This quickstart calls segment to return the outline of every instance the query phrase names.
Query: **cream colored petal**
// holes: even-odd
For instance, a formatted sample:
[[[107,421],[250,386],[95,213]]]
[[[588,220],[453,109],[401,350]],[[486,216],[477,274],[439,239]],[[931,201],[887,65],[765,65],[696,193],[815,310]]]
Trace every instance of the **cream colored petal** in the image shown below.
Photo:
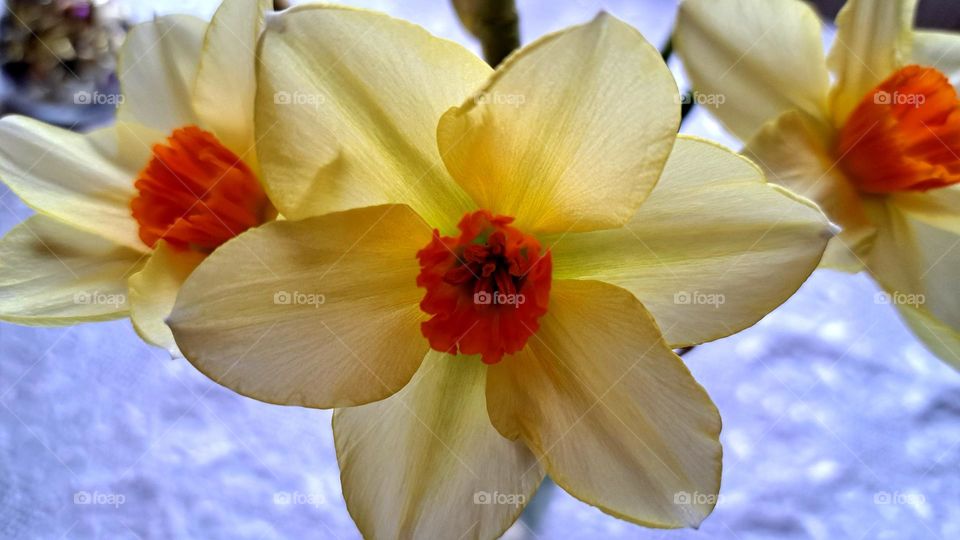
[[[415,285],[419,268],[415,253],[429,242],[431,232],[417,215],[406,206],[381,206],[336,213],[300,221],[276,221],[246,232],[215,250],[184,283],[169,322],[182,355],[215,381],[249,397],[273,403],[324,408],[352,406],[382,399],[403,388],[420,364],[429,346],[419,331],[425,316],[418,307],[424,292]]]
[[[488,77],[491,69],[472,53],[453,43],[433,37],[418,26],[377,13],[329,6],[302,6],[271,17],[261,50],[257,108],[258,152],[269,192],[280,212],[293,220],[347,208],[387,203],[407,203],[432,225],[450,231],[466,211],[474,209],[468,195],[450,178],[441,161],[436,142],[436,122],[447,108],[459,103]]]
[[[921,65],[934,67],[946,74],[956,88],[960,83],[960,34],[953,32],[931,31],[913,31],[912,62]]]
[[[135,173],[124,166],[118,150],[117,131],[113,128],[107,128],[83,135],[24,117],[11,116],[0,120],[0,179],[29,206],[42,213],[72,225],[77,228],[131,248],[144,251],[148,248],[138,238],[138,226],[131,214],[130,203],[135,194],[134,185]]]
[[[517,227],[533,232],[579,231],[615,227],[627,222],[653,187],[673,144],[680,117],[676,84],[658,53],[637,30],[609,15],[601,14],[589,24],[568,29],[541,39],[510,57],[479,93],[441,118],[437,133],[440,151],[451,174],[481,207],[516,218]]]
[[[184,15],[169,15],[135,26],[127,36],[119,56],[117,71],[124,99],[118,110],[118,120],[139,123],[167,134],[181,126],[199,123],[192,107],[192,96],[203,39],[207,23],[197,18]]]
[[[499,537],[517,518],[538,487],[545,473],[524,443],[503,438],[491,424],[487,413],[485,390],[487,367],[476,357],[456,357],[430,351],[412,381],[390,398],[368,405],[336,410],[333,425],[344,496],[349,512],[365,538],[421,538],[486,539]]]
[[[653,319],[629,292],[602,282],[558,280],[553,283],[549,312],[541,319],[541,327],[522,351],[490,367],[487,384],[487,405],[494,424],[504,435],[521,438],[542,461],[550,477],[571,494],[615,516],[644,525],[659,527],[695,527],[712,511],[720,485],[721,457],[719,413],[704,390],[699,386],[680,359],[664,343]]]
[[[800,195],[811,199],[819,205],[831,220],[841,228],[841,232],[830,241],[822,263],[825,267],[851,272],[863,270],[866,253],[869,249],[876,229],[864,210],[860,194],[838,167],[834,155],[827,142],[833,138],[831,126],[794,111],[786,113],[774,122],[769,123],[746,144],[743,153],[760,166],[769,181],[783,186]]]
[[[791,296],[815,269],[830,236],[828,221],[812,204],[764,181],[762,174],[753,164],[727,149],[707,141],[680,136],[657,186],[628,226],[612,230],[544,237],[541,241],[552,249],[555,279],[595,279],[622,287],[633,293],[654,316],[669,343],[676,347],[691,345],[730,335],[750,326]]]
[[[917,0],[847,0],[836,19],[837,31],[828,59],[828,64],[837,79],[830,97],[835,125],[842,125],[848,115],[867,93],[911,60],[912,30]]]
[[[821,22],[815,11],[807,4],[798,0],[686,0],[681,4],[674,37],[675,45],[695,89],[705,99],[712,98],[709,108],[733,134],[745,141],[766,122],[789,110],[797,109],[818,117],[826,117],[829,79],[821,38]]]
[[[226,0],[219,7],[206,31],[193,96],[194,109],[203,126],[216,134],[220,141],[238,155],[255,159],[254,144],[254,105],[256,94],[256,51],[258,39],[265,23],[265,12],[271,9],[271,0]]]
[[[182,283],[203,260],[205,256],[193,250],[177,251],[161,240],[140,272],[132,276],[129,281],[130,309],[130,317],[136,331],[147,342],[166,349],[173,355],[180,355],[173,336],[165,321],[170,314]]]
[[[128,313],[126,278],[142,266],[142,254],[112,243],[94,235],[82,232],[45,216],[35,214],[11,230],[0,242],[0,320],[32,325],[56,325],[121,318]]]
[[[872,201],[868,208],[878,225],[877,239],[867,261],[869,270],[886,290],[887,296],[881,300],[896,305],[920,338],[944,360],[960,368],[957,336],[960,331],[960,298],[956,286],[956,274],[960,264],[960,206],[949,207],[948,202],[957,203],[957,197],[938,197],[938,189],[922,194],[897,195],[886,200]],[[940,199],[923,208],[920,204],[924,198]]]

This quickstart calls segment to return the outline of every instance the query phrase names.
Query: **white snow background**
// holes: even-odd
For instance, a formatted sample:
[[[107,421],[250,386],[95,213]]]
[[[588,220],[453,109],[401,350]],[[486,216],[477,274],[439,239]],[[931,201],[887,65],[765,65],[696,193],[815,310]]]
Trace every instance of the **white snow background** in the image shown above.
[[[796,296],[754,327],[732,337],[697,348],[684,359],[719,407],[723,418],[724,472],[719,504],[699,530],[662,531],[646,529],[620,521],[572,498],[554,485],[546,485],[533,502],[534,510],[507,533],[506,538],[765,539],[952,539],[960,537],[960,375],[930,355],[901,324],[892,308],[875,302],[876,287],[865,277],[818,271]],[[343,504],[331,435],[329,412],[269,405],[242,397],[211,382],[185,362],[141,343],[126,320],[65,328],[39,329],[0,323],[0,538],[144,538],[261,539],[285,538],[352,539],[359,536]],[[655,46],[664,43],[677,9],[674,1],[577,1],[519,0],[524,42],[568,25],[588,21],[601,7],[637,26]],[[383,10],[479,50],[460,28],[446,0],[357,0],[344,3]],[[138,17],[187,10],[209,17],[215,1],[132,2]],[[31,213],[6,189],[0,190],[0,232],[5,232]],[[683,130],[737,145],[701,108],[692,114]]]

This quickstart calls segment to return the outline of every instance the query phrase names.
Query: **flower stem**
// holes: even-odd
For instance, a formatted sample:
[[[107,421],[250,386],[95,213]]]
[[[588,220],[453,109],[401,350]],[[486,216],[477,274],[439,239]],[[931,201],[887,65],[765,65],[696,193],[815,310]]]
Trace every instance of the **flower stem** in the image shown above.
[[[453,0],[454,7],[462,23],[470,33],[480,40],[483,50],[485,60],[494,68],[514,50],[520,47],[519,19],[514,0]]]

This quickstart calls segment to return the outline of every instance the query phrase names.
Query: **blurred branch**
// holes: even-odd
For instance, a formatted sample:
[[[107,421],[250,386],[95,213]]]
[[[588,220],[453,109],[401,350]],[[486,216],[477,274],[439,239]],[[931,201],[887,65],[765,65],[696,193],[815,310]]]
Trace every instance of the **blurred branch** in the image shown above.
[[[695,348],[695,346],[687,346],[689,347],[684,347],[675,351],[676,354],[681,357],[685,356],[687,354]]]
[[[273,0],[273,9],[276,11],[280,11],[291,6],[288,0]]]
[[[520,46],[519,19],[514,0],[453,0],[453,4],[458,16],[465,27],[470,33],[480,40],[487,63],[494,67],[500,64],[502,60]]]

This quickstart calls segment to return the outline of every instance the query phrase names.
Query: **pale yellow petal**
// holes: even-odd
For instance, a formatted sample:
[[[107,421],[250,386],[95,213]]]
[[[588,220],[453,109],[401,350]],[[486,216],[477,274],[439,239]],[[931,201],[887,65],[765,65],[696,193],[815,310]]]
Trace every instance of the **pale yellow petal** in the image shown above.
[[[139,123],[167,134],[184,125],[197,124],[197,119],[192,107],[192,96],[203,39],[207,23],[197,18],[184,15],[170,15],[137,25],[128,34],[119,56],[117,72],[124,97],[118,111],[118,120]]]
[[[438,144],[448,170],[480,207],[517,218],[516,226],[531,232],[556,232],[616,227],[628,221],[653,187],[673,144],[679,120],[676,84],[658,53],[634,27],[604,13],[589,23],[542,38],[505,60],[488,84],[464,104],[444,115],[438,128]]]
[[[401,391],[387,399],[367,405],[337,410],[334,415],[333,426],[344,497],[349,511],[365,538],[429,538],[484,539],[497,538],[515,521],[540,484],[544,472],[524,443],[503,438],[491,424],[487,412],[485,390],[487,368],[478,357],[456,357],[430,351],[414,378]]]
[[[708,108],[735,135],[745,142],[766,122],[789,110],[797,109],[818,117],[826,117],[829,79],[821,38],[821,22],[815,11],[807,4],[798,0],[685,0],[681,5],[674,37],[675,45],[695,89],[704,99],[711,98]]]
[[[828,64],[837,79],[830,99],[836,126],[842,125],[853,108],[877,85],[911,60],[912,30],[917,0],[847,0],[836,19],[837,31],[828,59]]]
[[[256,54],[257,42],[265,21],[265,12],[273,7],[271,0],[225,0],[214,15],[206,31],[193,96],[194,109],[204,128],[214,132],[221,142],[240,156],[254,158],[254,105],[256,94]]]
[[[113,128],[106,128],[87,134],[80,134],[24,117],[11,116],[0,119],[0,179],[29,206],[44,214],[124,246],[144,251],[148,248],[138,238],[138,225],[131,215],[130,202],[135,195],[134,182],[136,173],[125,167],[118,145],[117,131]]]
[[[921,65],[934,67],[945,74],[955,86],[960,85],[960,34],[955,32],[933,31],[913,31],[912,62]]]
[[[830,235],[829,222],[812,204],[765,182],[761,173],[751,162],[727,149],[707,141],[680,136],[657,186],[628,225],[619,229],[546,237],[541,240],[553,251],[554,278],[593,279],[617,285],[631,291],[654,316],[669,343],[675,347],[691,345],[727,336],[752,325],[792,295],[817,266]]]
[[[457,44],[434,37],[418,26],[377,13],[329,6],[296,7],[271,18],[261,49],[257,109],[258,152],[269,192],[280,212],[293,220],[347,208],[387,203],[407,203],[432,225],[450,231],[466,211],[474,209],[469,197],[450,178],[441,161],[436,142],[436,126],[441,114],[481,85],[491,71],[482,60]]]
[[[45,216],[35,215],[22,222],[0,240],[0,320],[32,325],[57,325],[120,318],[128,313],[126,278],[142,266],[142,254],[76,229]]]
[[[161,241],[157,245],[153,253],[142,269],[129,279],[130,317],[136,332],[147,342],[167,350],[174,355],[179,355],[172,333],[164,320],[170,315],[182,283],[205,257],[202,253],[191,250],[179,251],[171,247],[165,242]]]
[[[834,155],[825,142],[832,139],[832,127],[794,110],[784,114],[774,122],[769,123],[746,144],[743,152],[760,166],[769,181],[783,186],[802,196],[809,198],[818,204],[832,221],[841,228],[841,232],[829,242],[822,266],[855,273],[863,269],[865,257],[876,229],[864,210],[860,194],[838,167]]]
[[[347,211],[299,221],[276,221],[246,232],[215,250],[184,283],[169,322],[182,355],[215,381],[249,397],[273,403],[324,408],[352,406],[382,399],[398,391],[414,374],[429,346],[419,330],[425,317],[418,305],[424,292],[415,285],[419,268],[415,253],[429,242],[432,232],[409,207],[392,205]]]
[[[960,349],[955,348],[960,327],[960,298],[956,286],[956,272],[960,264],[960,206],[956,205],[958,197],[939,197],[943,190],[932,190],[924,194],[907,194],[894,196],[887,200],[872,201],[868,209],[878,225],[878,232],[874,247],[867,260],[869,270],[887,291],[886,301],[897,306],[907,321],[931,350],[956,367],[960,367]],[[924,207],[922,203],[925,199],[937,199]]]
[[[651,527],[695,527],[712,511],[719,488],[721,467],[720,418],[715,406],[681,361],[663,342],[654,320],[628,291],[600,282],[560,280],[553,283],[549,312],[541,319],[541,327],[524,350],[490,367],[487,385],[488,408],[494,425],[507,436],[521,438],[542,461],[551,479],[573,495],[613,515]]]

